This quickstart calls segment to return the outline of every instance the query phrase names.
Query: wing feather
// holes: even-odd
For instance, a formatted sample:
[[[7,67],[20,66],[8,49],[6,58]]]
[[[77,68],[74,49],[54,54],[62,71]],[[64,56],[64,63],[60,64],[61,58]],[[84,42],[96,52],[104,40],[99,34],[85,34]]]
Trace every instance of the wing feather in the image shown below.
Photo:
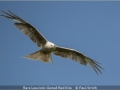
[[[56,48],[53,52],[53,54],[58,55],[56,56],[60,56],[64,58],[69,58],[75,61],[81,63],[79,64],[85,65],[89,64],[94,70],[98,75],[98,71],[99,72],[102,74],[103,73],[99,70],[101,69],[105,70],[99,65],[101,64],[97,62],[88,57],[77,51],[76,50],[67,48],[61,47],[56,46]]]
[[[15,22],[14,25],[18,28],[26,35],[35,43],[36,43],[38,47],[41,47],[45,45],[47,41],[41,33],[34,27],[30,24],[19,17],[11,12],[12,11],[7,10],[10,12],[8,13],[7,13],[3,11],[2,12],[6,15],[0,15],[0,16],[4,16],[3,17],[18,21],[19,22]]]

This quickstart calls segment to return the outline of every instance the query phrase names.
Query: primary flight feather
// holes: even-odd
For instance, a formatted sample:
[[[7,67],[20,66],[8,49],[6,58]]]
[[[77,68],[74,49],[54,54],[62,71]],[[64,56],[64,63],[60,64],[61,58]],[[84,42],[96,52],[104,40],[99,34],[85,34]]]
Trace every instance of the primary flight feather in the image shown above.
[[[11,19],[17,21],[13,24],[18,28],[26,35],[35,43],[36,43],[38,47],[41,47],[41,50],[39,50],[33,53],[26,56],[24,57],[26,58],[34,60],[40,60],[45,62],[49,62],[54,63],[52,62],[51,53],[53,53],[55,55],[60,56],[64,58],[69,58],[83,65],[85,65],[89,64],[94,70],[98,75],[98,72],[102,73],[100,69],[101,69],[105,70],[99,65],[101,64],[97,62],[88,57],[81,53],[73,49],[71,49],[63,47],[56,46],[55,44],[49,41],[34,27],[30,24],[8,10],[10,12],[8,13],[7,13],[3,11],[2,12],[6,15],[0,15],[0,16],[4,16],[3,17]]]

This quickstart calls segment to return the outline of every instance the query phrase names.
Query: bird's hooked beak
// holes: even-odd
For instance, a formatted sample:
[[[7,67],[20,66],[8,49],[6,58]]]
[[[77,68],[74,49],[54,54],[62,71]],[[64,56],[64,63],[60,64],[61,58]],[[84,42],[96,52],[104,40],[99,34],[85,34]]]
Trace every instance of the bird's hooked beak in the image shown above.
[[[51,47],[52,48],[54,48],[53,44]]]
[[[52,46],[53,50],[55,47],[53,44]]]
[[[55,49],[55,45],[52,45],[51,48],[54,49]]]

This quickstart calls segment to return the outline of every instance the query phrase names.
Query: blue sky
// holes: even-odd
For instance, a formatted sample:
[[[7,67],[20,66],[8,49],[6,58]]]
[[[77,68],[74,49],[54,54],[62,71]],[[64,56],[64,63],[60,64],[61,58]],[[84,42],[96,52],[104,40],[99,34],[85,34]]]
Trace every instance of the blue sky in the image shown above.
[[[14,13],[34,26],[50,41],[54,43],[59,46],[75,49],[79,51],[93,59],[101,63],[105,71],[102,71],[103,74],[98,75],[94,72],[90,66],[84,66],[71,60],[62,58],[54,55],[51,55],[54,63],[54,67],[52,64],[39,61],[35,61],[23,58],[20,57],[25,56],[39,50],[36,44],[34,43],[18,29],[13,25],[14,21],[0,17],[0,85],[120,85],[120,70],[119,72],[120,64],[120,2],[85,2],[81,1],[73,2],[55,2],[53,1],[49,2],[45,1],[45,2],[40,1],[36,2],[33,1],[29,2],[14,2],[0,2],[0,9],[5,11],[10,10]]]

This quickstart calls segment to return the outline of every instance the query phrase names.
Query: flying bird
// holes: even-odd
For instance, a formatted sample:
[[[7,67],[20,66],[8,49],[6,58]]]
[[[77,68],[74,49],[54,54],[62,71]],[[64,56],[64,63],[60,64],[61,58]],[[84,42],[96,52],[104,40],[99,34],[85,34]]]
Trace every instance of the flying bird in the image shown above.
[[[8,13],[4,11],[1,11],[5,14],[4,15],[0,15],[1,16],[2,16],[9,19],[14,20],[15,20],[15,21],[14,25],[18,28],[26,35],[35,43],[37,44],[37,46],[41,48],[41,49],[35,52],[24,57],[25,58],[31,59],[34,60],[40,60],[44,62],[49,62],[53,64],[52,57],[51,58],[51,53],[53,53],[55,55],[60,56],[64,58],[68,58],[73,60],[83,65],[85,65],[89,64],[94,70],[98,75],[98,71],[99,72],[102,74],[101,70],[99,69],[103,69],[104,70],[100,65],[101,63],[96,62],[98,61],[93,60],[80,52],[73,49],[66,48],[64,47],[60,47],[49,41],[33,26],[27,22],[11,12],[11,11],[8,10],[9,13]]]

